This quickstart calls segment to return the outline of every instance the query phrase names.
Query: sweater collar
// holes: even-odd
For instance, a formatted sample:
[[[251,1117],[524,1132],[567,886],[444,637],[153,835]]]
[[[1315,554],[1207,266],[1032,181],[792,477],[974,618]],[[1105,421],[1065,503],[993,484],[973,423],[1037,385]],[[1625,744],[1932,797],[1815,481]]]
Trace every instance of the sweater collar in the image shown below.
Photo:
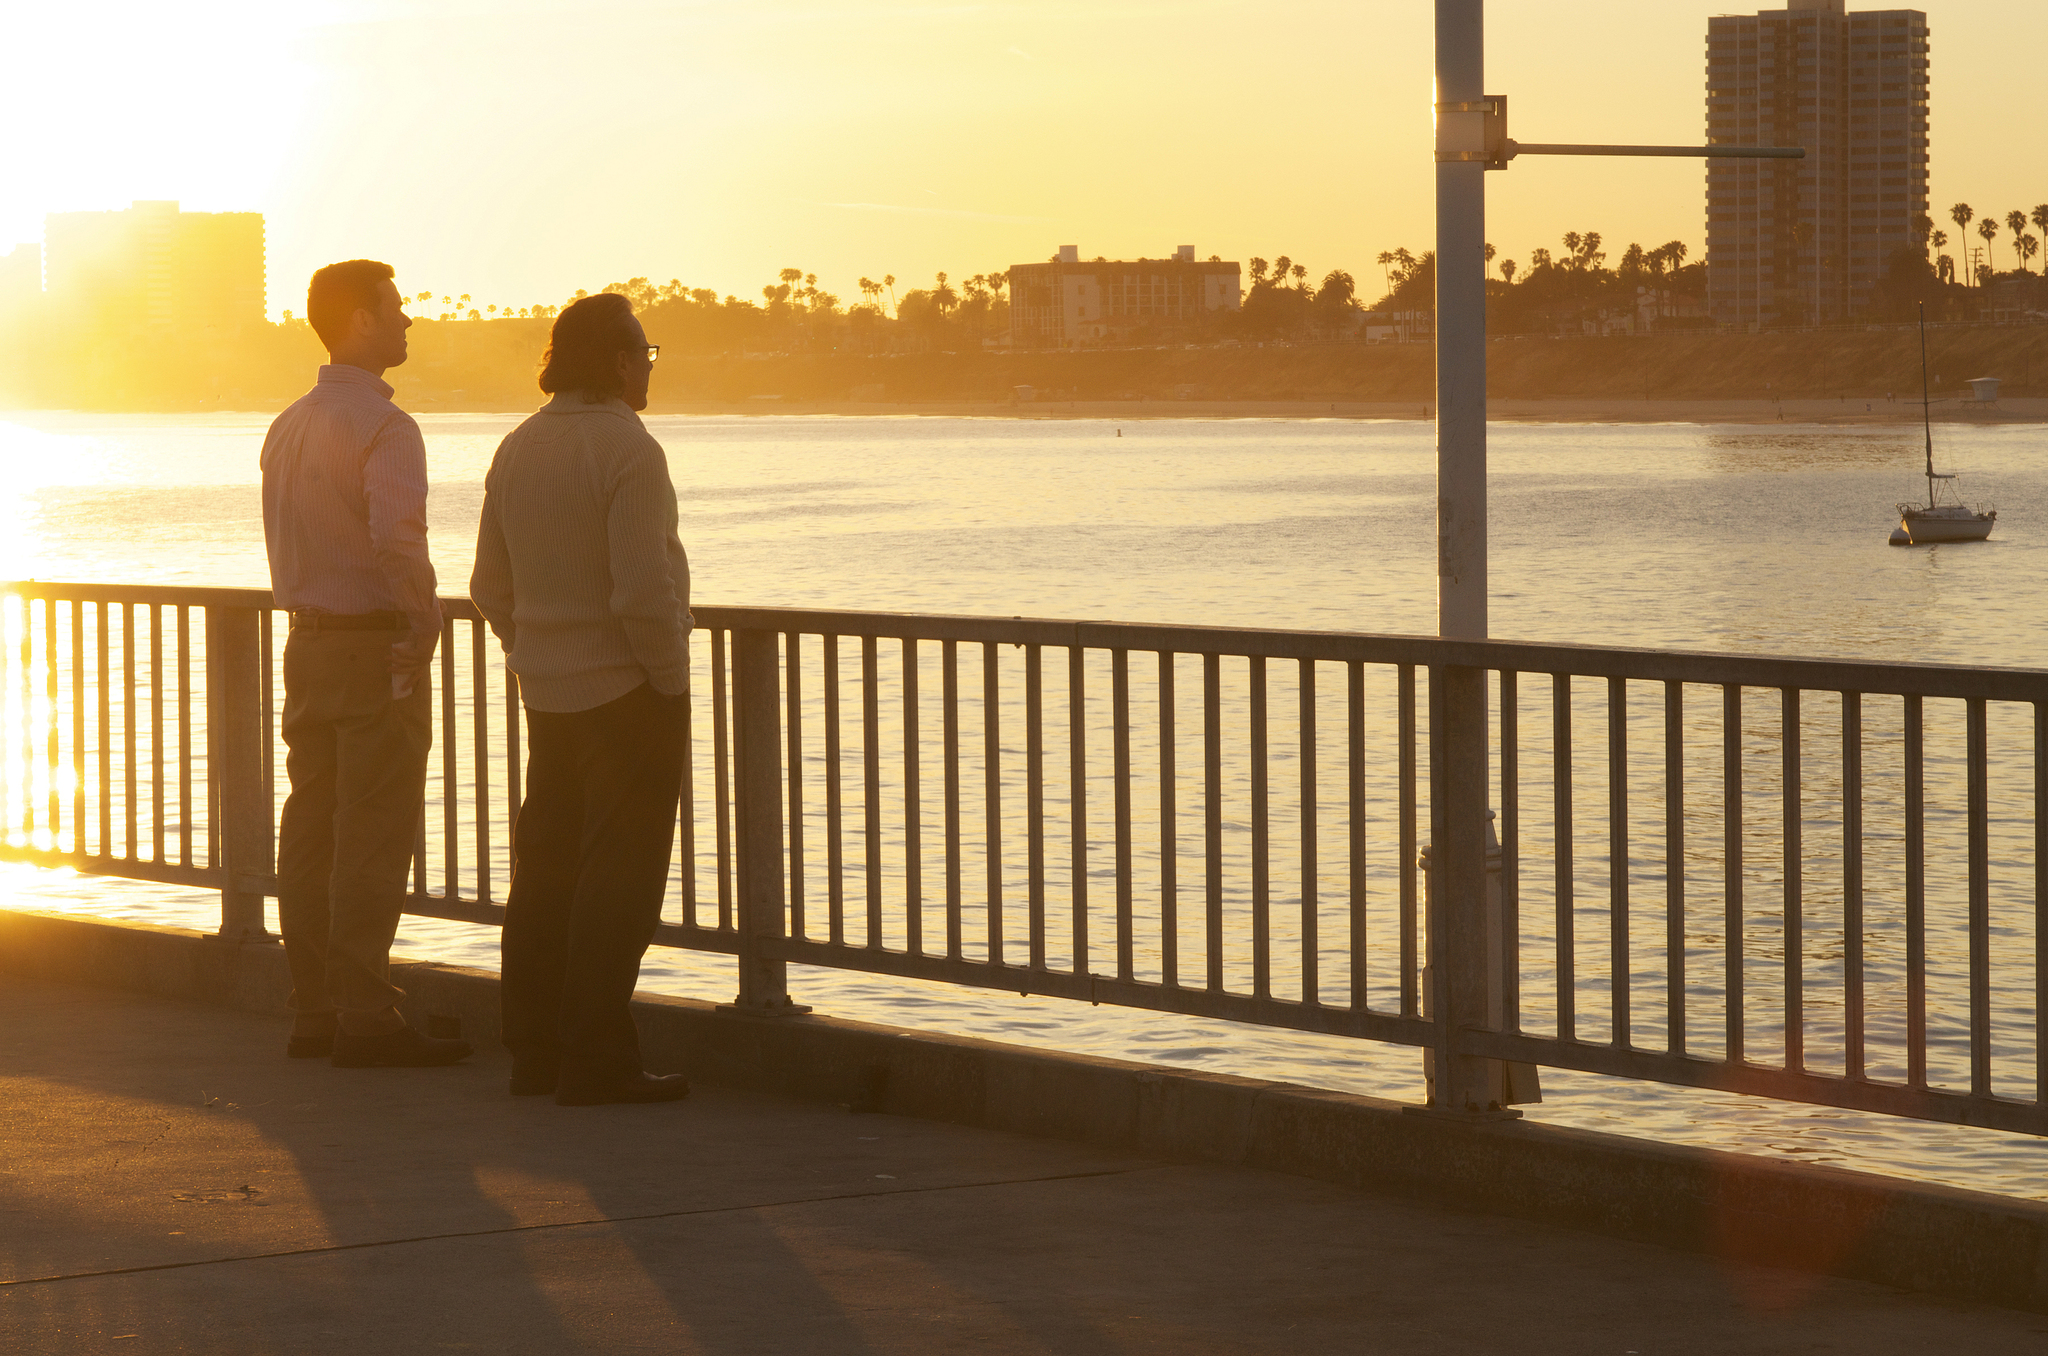
[[[605,413],[621,416],[638,423],[638,415],[622,400],[614,397],[595,403],[586,403],[580,391],[563,391],[555,394],[548,403],[540,409],[539,413],[557,415],[579,415]]]

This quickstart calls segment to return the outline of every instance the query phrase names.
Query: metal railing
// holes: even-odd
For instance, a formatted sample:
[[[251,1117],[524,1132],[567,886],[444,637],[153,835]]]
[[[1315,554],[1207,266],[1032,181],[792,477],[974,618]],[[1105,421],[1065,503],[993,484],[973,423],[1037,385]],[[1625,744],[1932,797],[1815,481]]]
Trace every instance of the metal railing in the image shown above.
[[[1485,1107],[1504,1061],[2034,1133],[2048,1133],[2048,1054],[2037,1017],[2048,991],[2043,925],[2048,673],[1371,635],[698,606],[679,858],[658,943],[736,957],[740,1006],[783,1011],[790,962],[1424,1046],[1433,1053],[1438,1101]],[[222,935],[260,940],[272,875],[282,623],[264,592],[28,583],[0,585],[0,857],[222,891]],[[470,923],[499,924],[520,787],[520,707],[499,653],[468,601],[452,598],[435,674],[438,724],[409,910]],[[1488,810],[1498,812],[1497,888],[1489,889]]]

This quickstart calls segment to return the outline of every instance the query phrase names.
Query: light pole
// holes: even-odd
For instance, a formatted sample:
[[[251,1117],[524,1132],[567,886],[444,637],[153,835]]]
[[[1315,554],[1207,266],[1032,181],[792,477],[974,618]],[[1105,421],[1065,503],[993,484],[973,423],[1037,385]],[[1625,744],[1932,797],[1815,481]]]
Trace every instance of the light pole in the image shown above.
[[[1436,0],[1437,197],[1436,250],[1438,458],[1438,635],[1459,639],[1483,639],[1488,635],[1487,522],[1486,481],[1485,182],[1489,104],[1484,93],[1483,0]]]
[[[1485,174],[1522,155],[1803,158],[1804,149],[1725,145],[1704,147],[1521,145],[1507,138],[1507,99],[1484,92],[1484,0],[1435,0],[1437,257],[1436,282],[1438,628],[1445,641],[1483,641],[1488,635],[1487,466],[1485,264]],[[1498,990],[1505,953],[1489,947],[1488,851],[1489,743],[1485,656],[1430,666],[1431,824],[1429,948],[1431,1014],[1437,1025],[1432,1100],[1439,1112],[1499,1116],[1507,1082],[1500,1063],[1461,1054],[1459,1032],[1489,1027],[1490,991]]]

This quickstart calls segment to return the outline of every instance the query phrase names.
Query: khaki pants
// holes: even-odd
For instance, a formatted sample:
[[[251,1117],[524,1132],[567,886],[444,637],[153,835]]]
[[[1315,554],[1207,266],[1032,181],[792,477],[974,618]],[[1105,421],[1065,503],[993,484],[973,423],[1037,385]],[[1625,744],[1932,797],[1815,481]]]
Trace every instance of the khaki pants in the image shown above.
[[[388,978],[388,954],[402,910],[423,799],[426,763],[432,741],[431,694],[425,675],[411,696],[395,701],[390,692],[389,653],[405,631],[302,631],[292,632],[284,652],[285,698],[282,729],[291,788],[281,819],[278,860],[280,929],[293,984],[292,1007],[301,1013],[380,1009],[404,997]]]

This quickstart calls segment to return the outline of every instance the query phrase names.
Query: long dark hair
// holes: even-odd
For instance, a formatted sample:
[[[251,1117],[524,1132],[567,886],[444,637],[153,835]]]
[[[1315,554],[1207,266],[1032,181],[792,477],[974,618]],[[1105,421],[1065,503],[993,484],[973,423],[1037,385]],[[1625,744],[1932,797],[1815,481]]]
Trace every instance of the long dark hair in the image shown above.
[[[623,382],[617,369],[616,356],[639,343],[630,326],[634,313],[629,299],[617,293],[601,293],[576,300],[562,310],[553,325],[537,383],[545,394],[578,390],[587,403],[598,403],[623,394]]]

